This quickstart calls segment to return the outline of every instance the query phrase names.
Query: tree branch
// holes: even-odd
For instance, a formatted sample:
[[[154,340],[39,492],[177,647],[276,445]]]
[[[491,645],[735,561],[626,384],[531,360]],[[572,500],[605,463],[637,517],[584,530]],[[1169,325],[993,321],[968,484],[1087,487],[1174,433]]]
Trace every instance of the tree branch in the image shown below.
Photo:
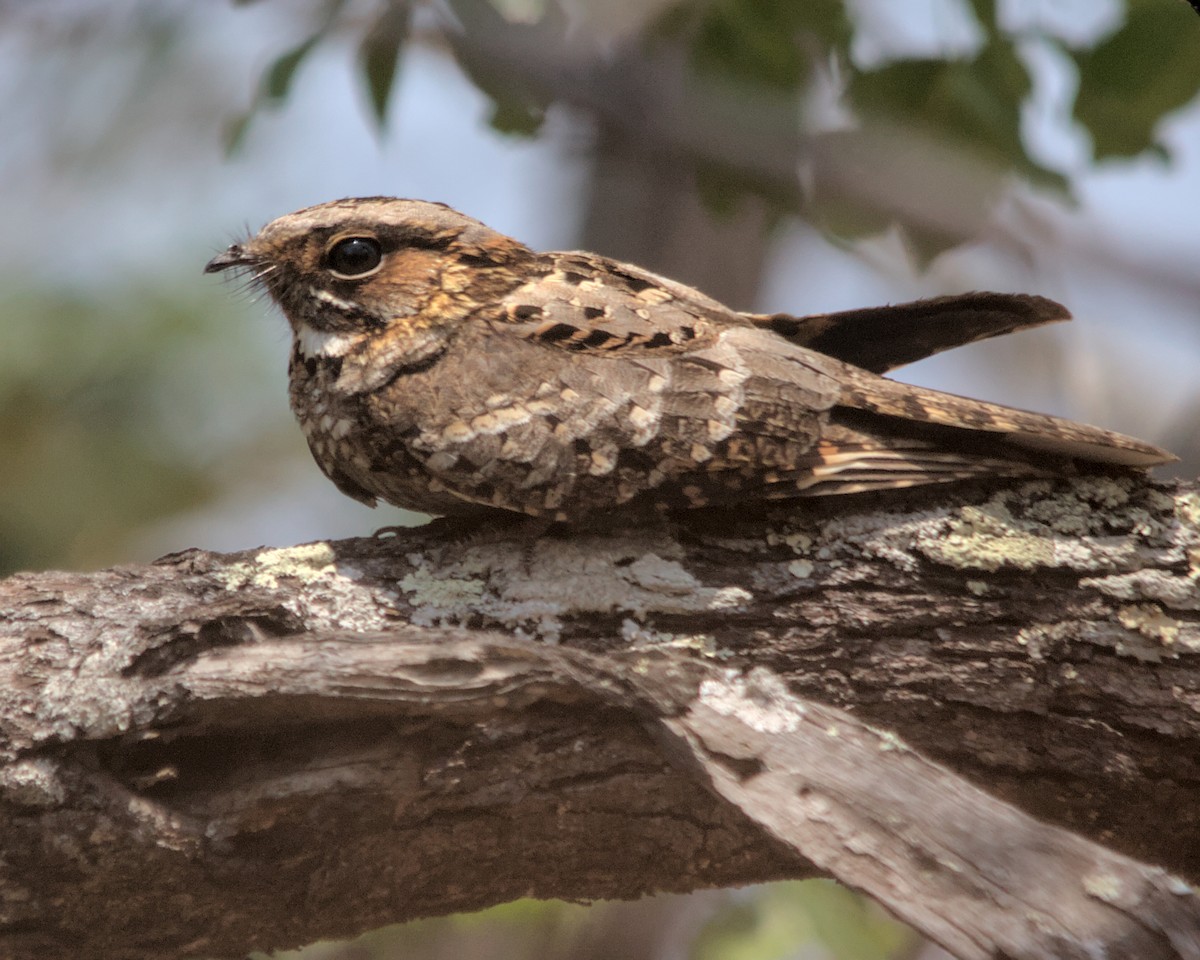
[[[231,956],[526,896],[612,897],[823,874],[865,891],[961,957],[1200,957],[1200,899],[1182,880],[1200,877],[1200,495],[1195,488],[1086,477],[1073,482],[792,505],[763,516],[696,513],[673,525],[537,535],[521,527],[464,536],[440,523],[399,536],[224,555],[190,551],[144,566],[82,574],[25,574],[0,583],[0,812],[0,956]]]

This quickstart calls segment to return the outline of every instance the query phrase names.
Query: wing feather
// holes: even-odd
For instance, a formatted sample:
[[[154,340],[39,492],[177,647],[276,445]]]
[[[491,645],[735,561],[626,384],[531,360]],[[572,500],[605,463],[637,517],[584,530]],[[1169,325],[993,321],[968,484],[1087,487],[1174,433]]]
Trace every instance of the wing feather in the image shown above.
[[[464,437],[459,451],[496,489],[537,490],[545,509],[564,514],[587,512],[593,503],[622,503],[645,496],[659,507],[849,493],[985,477],[1047,476],[1071,472],[1077,460],[1139,468],[1169,461],[1170,454],[1142,441],[1083,424],[903,384],[812,348],[817,344],[881,370],[962,343],[1067,317],[1060,305],[1039,297],[979,294],[810,318],[789,318],[795,325],[784,330],[779,318],[756,318],[727,310],[695,291],[623,264],[577,254],[548,255],[545,273],[491,307],[487,351],[496,367],[537,371],[528,389],[538,391],[550,429],[520,428],[495,443]]]

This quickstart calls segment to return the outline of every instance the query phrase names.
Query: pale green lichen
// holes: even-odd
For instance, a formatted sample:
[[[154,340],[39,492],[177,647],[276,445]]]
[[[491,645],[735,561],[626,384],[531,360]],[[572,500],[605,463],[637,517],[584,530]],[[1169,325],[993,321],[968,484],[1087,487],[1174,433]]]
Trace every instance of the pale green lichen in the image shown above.
[[[1119,622],[1128,629],[1136,632],[1147,639],[1156,640],[1166,646],[1171,646],[1179,641],[1183,624],[1178,620],[1169,616],[1159,607],[1153,604],[1134,604],[1121,607],[1117,614]]]
[[[318,542],[283,548],[262,549],[248,559],[231,565],[216,575],[227,589],[233,591],[248,587],[276,591],[287,581],[288,587],[281,590],[281,602],[312,629],[332,627],[349,630],[377,630],[387,625],[395,611],[391,599],[385,591],[371,589],[365,584],[363,571],[351,564],[341,563],[330,543]]]
[[[705,633],[693,634],[677,634],[653,629],[628,618],[621,623],[621,637],[632,649],[647,648],[669,648],[688,651],[709,659],[728,659],[732,654],[719,648],[715,638],[710,634]]]
[[[1025,511],[1025,517],[1063,535],[1079,537],[1085,536],[1093,530],[1092,510],[1082,511],[1074,509],[1063,510],[1062,498],[1049,496],[1041,497],[1034,496]],[[1070,504],[1072,508],[1082,499],[1085,503],[1087,498],[1074,498]],[[1118,505],[1112,502],[1111,506]]]
[[[753,601],[753,594],[744,588],[733,586],[728,586],[714,589],[709,588],[705,591],[709,596],[706,609],[713,610],[730,610],[743,608]]]
[[[1190,528],[1194,532],[1200,535],[1200,494],[1193,492],[1179,494],[1174,500],[1175,514],[1180,523]]]
[[[894,733],[890,731],[874,729],[879,739],[877,749],[881,752],[908,752],[910,748],[901,738]]]
[[[1025,647],[1030,658],[1034,660],[1042,660],[1049,649],[1065,642],[1071,642],[1078,633],[1078,624],[1046,623],[1044,624],[1034,624],[1023,628],[1017,633],[1016,642]]]
[[[1069,487],[1069,496],[1106,511],[1113,511],[1129,503],[1133,487],[1130,478],[1117,478],[1097,475],[1077,478]]]
[[[1122,899],[1123,887],[1120,878],[1112,874],[1102,873],[1096,873],[1085,876],[1082,881],[1085,892],[1090,896],[1108,903],[1114,903]]]
[[[583,537],[567,540],[545,537],[521,552],[504,543],[453,544],[408,558],[414,568],[398,585],[413,609],[412,620],[416,624],[458,623],[475,618],[522,629],[531,626],[543,638],[556,636],[561,631],[560,617],[585,613],[627,613],[637,619],[648,613],[688,613],[742,608],[755,599],[747,589],[732,585],[711,586],[702,582],[680,562],[685,553],[677,542],[662,530],[632,532],[627,538]]]
[[[468,608],[484,596],[486,589],[484,581],[476,578],[438,575],[425,567],[418,567],[398,582],[399,589],[408,595],[408,599],[417,607],[429,607],[449,611]]]
[[[793,698],[782,679],[764,668],[757,667],[744,674],[729,670],[722,679],[705,679],[700,685],[697,698],[699,702],[723,716],[732,716],[758,732],[773,734],[793,732],[798,728],[806,712],[804,706]]]
[[[805,560],[796,560],[789,563],[788,570],[791,575],[799,579],[807,579],[811,577],[814,571],[814,565],[811,561]]]
[[[677,561],[663,558],[651,552],[643,555],[625,568],[628,572],[628,576],[638,585],[652,591],[674,596],[686,596],[701,586],[700,582]]]
[[[0,795],[8,802],[17,806],[47,808],[60,806],[67,801],[67,791],[60,777],[58,763],[48,758],[26,758],[7,764],[0,771]]]
[[[1196,548],[1196,580],[1200,584],[1200,495],[1180,496],[1149,487],[1133,478],[1096,476],[1063,481],[1033,481],[995,492],[981,503],[938,507],[901,514],[869,511],[839,515],[824,522],[811,543],[804,541],[804,557],[819,565],[838,563],[837,558],[855,554],[887,561],[904,572],[916,573],[925,559],[959,569],[992,572],[1003,568],[1029,570],[1048,568],[1070,569],[1085,575],[1101,576],[1183,559],[1187,551]],[[786,537],[776,533],[770,543],[786,543]],[[967,587],[980,596],[981,586]]]
[[[1057,623],[1038,623],[1021,628],[1016,635],[1016,643],[1025,648],[1031,660],[1042,661],[1053,653],[1067,651],[1081,640],[1100,646],[1112,647],[1117,653],[1148,661],[1161,660],[1161,646],[1147,644],[1138,634],[1128,633],[1106,624],[1091,624],[1071,620]],[[1067,679],[1075,679],[1074,668],[1068,666],[1070,671],[1063,674]]]
[[[227,589],[236,590],[247,585],[267,589],[277,589],[281,578],[295,579],[304,584],[310,584],[336,572],[334,551],[326,541],[283,548],[273,548],[260,551],[250,560],[231,564],[220,575]]]
[[[1159,570],[1140,570],[1127,573],[1082,579],[1079,585],[1092,588],[1120,600],[1129,601],[1155,601],[1169,608],[1181,610],[1200,610],[1200,590],[1193,572],[1179,576]]]
[[[796,531],[783,533],[771,530],[767,535],[767,543],[771,546],[787,545],[796,555],[806,555],[815,543],[813,536],[808,532]]]
[[[715,637],[710,634],[701,633],[699,634],[667,634],[665,645],[674,648],[694,652],[707,659],[722,660],[730,660],[733,656],[733,652],[720,647]]]
[[[1136,617],[1118,626],[1105,623],[1087,623],[1067,622],[1059,624],[1044,625],[1023,629],[1018,636],[1018,642],[1026,646],[1032,659],[1044,659],[1051,648],[1066,650],[1079,640],[1098,646],[1111,648],[1116,655],[1148,663],[1159,663],[1168,655],[1175,655],[1153,631],[1149,635],[1137,629]],[[1075,668],[1062,671],[1065,679],[1072,680],[1076,678]],[[1178,648],[1187,650],[1189,641],[1182,633]]]
[[[1135,564],[1141,546],[1133,534],[1145,537],[1157,532],[1161,525],[1147,508],[1129,506],[1129,481],[1104,478],[1083,478],[1063,490],[1055,490],[1047,483],[1030,483],[1016,490],[1000,492],[981,504],[964,505],[931,532],[922,529],[917,535],[918,550],[931,559],[961,569],[994,571],[1005,567],[1028,570],[1044,567],[1059,567],[1088,572],[1108,571]],[[1127,528],[1125,536],[1113,535],[1113,511],[1125,510],[1119,521]],[[1013,515],[1012,503],[1020,503],[1022,516]]]
[[[918,545],[920,550],[931,559],[953,567],[994,571],[1006,566],[1022,569],[1032,569],[1053,564],[1056,559],[1056,545],[1053,540],[1033,533],[1013,517],[1004,503],[997,498],[983,504],[963,506],[938,535],[920,538]]]
[[[1175,501],[1175,517],[1181,528],[1180,533],[1187,546],[1186,554],[1189,566],[1187,575],[1189,579],[1200,585],[1200,494],[1190,492],[1178,496]]]

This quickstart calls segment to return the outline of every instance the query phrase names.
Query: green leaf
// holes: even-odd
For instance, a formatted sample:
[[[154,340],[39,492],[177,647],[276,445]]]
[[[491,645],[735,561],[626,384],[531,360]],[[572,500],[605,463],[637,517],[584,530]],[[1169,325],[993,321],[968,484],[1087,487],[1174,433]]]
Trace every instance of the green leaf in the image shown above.
[[[410,11],[406,0],[389,0],[383,11],[366,32],[359,48],[359,62],[367,88],[377,128],[382,130],[385,124],[388,103],[396,75],[401,49],[407,37]]]
[[[298,68],[322,37],[319,32],[276,58],[265,71],[260,82],[258,95],[248,109],[234,117],[226,126],[223,136],[226,153],[231,155],[240,148],[254,119],[264,105],[276,106],[286,98]]]
[[[806,3],[791,3],[794,26],[801,31],[821,41],[826,49],[845,57],[848,53],[853,36],[853,26],[846,10],[847,4],[840,0],[812,0]]]
[[[289,91],[298,67],[319,42],[321,35],[315,34],[297,46],[278,57],[265,72],[262,86],[263,98],[270,101],[278,101],[284,99]]]
[[[256,97],[248,109],[229,124],[224,136],[227,153],[232,153],[240,146],[253,119],[264,106],[277,107],[287,97],[299,67],[314,49],[329,33],[346,0],[326,0],[322,22],[318,29],[304,41],[289,49],[272,61],[262,75]]]
[[[495,106],[489,122],[493,129],[501,133],[527,137],[531,137],[537,134],[545,120],[545,112],[543,108],[532,104],[519,102],[518,100],[505,98],[496,100]]]
[[[931,138],[980,156],[985,161],[1019,173],[1033,182],[1066,193],[1068,183],[1063,176],[1038,164],[1027,152],[1021,133],[1021,105],[1032,89],[1029,75],[1008,38],[997,38],[987,43],[973,60],[905,60],[891,63],[872,71],[861,71],[851,79],[847,96],[868,123],[872,117],[886,118],[889,124],[914,129]]]
[[[537,78],[524,78],[520,72],[507,68],[503,57],[497,57],[494,51],[507,49],[512,56],[518,52],[559,48],[564,42],[566,21],[557,5],[548,7],[545,16],[536,24],[509,23],[487,0],[448,0],[451,10],[462,25],[462,31],[448,36],[453,53],[460,67],[479,90],[491,98],[495,107],[489,124],[501,133],[531,137],[540,130],[554,93]]]
[[[971,0],[971,5],[977,20],[990,37],[996,34],[998,27],[996,20],[995,0]]]
[[[226,153],[231,155],[241,147],[254,115],[254,109],[252,108],[235,116],[225,127],[223,133],[223,143]]]
[[[771,209],[796,211],[802,207],[802,198],[798,186],[766,175],[761,175],[750,169],[728,163],[700,159],[695,162],[696,189],[706,207],[718,218],[730,218],[736,214],[741,200],[747,196],[757,196],[763,199]]]
[[[683,5],[660,20],[657,29],[660,34],[678,36],[690,32],[694,67],[699,70],[752,85],[792,91],[804,84],[809,77],[814,49],[846,51],[852,33],[843,4],[837,0],[811,0],[802,4],[789,0],[721,0],[717,3]]]
[[[695,66],[700,70],[770,87],[786,89],[793,88],[806,78],[809,68],[808,58],[802,47],[793,40],[777,21],[772,4],[767,3],[757,6],[729,3],[715,4],[702,23],[695,42]]]
[[[1158,126],[1166,114],[1192,101],[1200,90],[1200,32],[1191,14],[1175,0],[1131,0],[1125,25],[1091,50],[1073,53],[1079,72],[1079,89],[1073,115],[1091,134],[1095,158],[1130,157],[1149,151],[1165,156],[1165,147],[1155,139]]]
[[[987,61],[906,60],[889,64],[875,71],[863,72],[853,79],[849,93],[856,106],[867,115],[886,116],[891,123],[916,125],[925,131],[950,142],[972,144],[1008,155],[1014,162],[1023,158],[1018,129],[1020,100],[1028,93],[1028,77],[1016,77],[1002,70],[993,52]]]

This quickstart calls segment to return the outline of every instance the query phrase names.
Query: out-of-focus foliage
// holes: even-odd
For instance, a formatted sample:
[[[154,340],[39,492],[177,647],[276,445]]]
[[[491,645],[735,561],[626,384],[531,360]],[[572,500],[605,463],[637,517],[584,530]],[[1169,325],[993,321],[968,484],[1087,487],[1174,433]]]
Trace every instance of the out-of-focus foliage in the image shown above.
[[[1096,158],[1133,157],[1146,151],[1169,157],[1166,147],[1155,137],[1160,118],[1190,102],[1200,89],[1200,30],[1194,20],[1188,21],[1181,4],[1164,3],[1159,0],[1127,0],[1127,15],[1123,27],[1090,49],[1069,51],[1078,65],[1079,85],[1073,114],[1090,132]]]
[[[254,115],[264,108],[280,106],[287,97],[300,66],[329,34],[336,24],[338,15],[345,6],[345,0],[322,0],[318,27],[310,35],[275,58],[262,76],[257,93],[249,108],[233,120],[227,133],[228,145],[231,149],[240,144]],[[372,47],[373,56],[362,60],[363,73],[374,102],[380,104],[379,111],[385,110],[395,71],[382,71],[372,65],[381,60],[398,61],[403,36],[397,36],[383,52],[369,30],[362,40],[363,47]]]
[[[917,942],[917,938],[904,926],[886,916],[881,910],[832,882],[817,880],[774,884],[719,910],[698,934],[689,960],[787,960],[798,955],[798,944],[813,944],[813,956],[825,956],[833,960],[885,960]],[[823,945],[823,952],[815,944]]]
[[[54,47],[56,3],[44,5],[47,43],[13,108],[27,111],[32,135],[11,137],[13,145],[48,138],[55,146],[39,169],[87,173],[69,196],[55,183],[44,204],[143,207],[154,225],[160,196],[189,190],[189,161],[210,116],[229,117],[228,140],[235,149],[258,114],[282,107],[308,110],[301,79],[340,56],[359,80],[368,121],[389,138],[402,137],[386,126],[405,56],[413,43],[443,49],[491,104],[490,125],[505,134],[536,136],[554,104],[566,104],[638,140],[648,154],[666,154],[714,210],[727,212],[754,193],[777,212],[797,212],[844,244],[901,226],[910,248],[924,261],[970,238],[1014,180],[1066,200],[1073,190],[1069,174],[1029,147],[1025,126],[1036,87],[1027,48],[1048,49],[1078,73],[1071,113],[1097,161],[1152,155],[1171,159],[1160,132],[1165,117],[1196,98],[1200,80],[1200,21],[1181,0],[1112,0],[1118,12],[1107,31],[1080,41],[1044,26],[1012,26],[994,0],[959,0],[977,39],[950,52],[861,54],[866,9],[886,9],[899,26],[909,26],[910,6],[889,0],[306,0],[252,0],[276,15],[258,83],[228,73],[220,57],[187,62],[189,30],[207,14],[197,4],[130,1],[123,28],[109,6],[78,3],[75,37],[109,36],[106,56],[83,65],[70,42]],[[0,571],[47,565],[95,566],[127,558],[138,528],[240,489],[262,463],[295,463],[295,476],[317,474],[284,407],[284,324],[260,305],[242,317],[228,290],[212,283],[203,299],[177,278],[195,276],[219,235],[195,240],[185,262],[138,264],[147,287],[63,292],[58,253],[89,263],[95,239],[72,233],[46,257],[57,269],[40,289],[27,276],[0,278],[5,303],[0,339]],[[305,960],[592,958],[754,960],[791,956],[864,960],[912,952],[909,933],[829,883],[804,883],[729,894],[691,906],[668,948],[661,929],[683,897],[584,907],[524,901],[483,912],[375,931],[349,945],[323,945],[304,953]],[[642,95],[655,93],[656,75],[623,89],[626,73],[661,63],[684,74],[693,127],[669,126],[687,112],[668,99],[654,114]],[[168,187],[138,184],[138,196],[114,196],[113,170],[160,172]],[[58,61],[104,95],[76,102],[50,68]],[[274,324],[274,339],[259,356],[238,324]],[[247,186],[248,167],[223,169],[221,190]],[[443,160],[443,145],[415,141],[405,147]],[[269,432],[257,416],[273,402],[278,415]],[[312,160],[300,156],[284,160],[291,171]]]
[[[234,456],[233,447],[257,442],[255,417],[241,417],[249,434],[228,443],[213,443],[218,434],[236,434],[244,395],[258,380],[254,373],[262,358],[227,356],[213,304],[221,292],[197,302],[160,289],[135,289],[116,297],[26,290],[12,277],[5,285],[4,363],[0,367],[0,451],[0,572],[58,564],[87,567],[119,560],[137,526],[190,509],[210,499],[220,482],[213,454]],[[227,404],[213,404],[212,386],[225,383]],[[233,320],[228,303],[222,313]]]
[[[870,904],[832,882],[817,880],[785,883],[709,895],[700,911],[685,897],[663,896],[632,903],[601,902],[588,907],[556,901],[521,900],[476,913],[432,919],[380,929],[349,942],[320,944],[298,951],[274,954],[271,960],[395,960],[406,957],[439,960],[595,960],[619,957],[623,960],[655,960],[671,956],[691,960],[786,960],[802,955],[817,960],[887,960],[912,950],[920,941],[910,930]]]
[[[698,71],[716,75],[752,88],[772,88],[792,92],[807,85],[814,69],[831,55],[846,61],[853,28],[842,0],[814,0],[808,3],[795,3],[790,0],[763,0],[754,3],[743,0],[718,0],[714,2],[680,2],[648,28],[648,40],[666,37],[680,38],[690,49],[692,63]]]
[[[387,960],[409,956],[430,960],[472,960],[495,957],[507,960],[552,960],[573,957],[588,935],[587,928],[595,924],[605,905],[590,908],[558,901],[519,900],[474,913],[435,918],[382,928],[363,935],[349,942],[318,944],[301,950],[252,955],[252,960],[342,960]]]
[[[409,21],[408,4],[402,0],[387,4],[367,30],[359,47],[359,62],[376,122],[382,128],[386,119],[387,106],[398,67],[401,48],[407,36]]]
[[[460,68],[478,89],[489,97],[494,105],[490,120],[492,128],[504,134],[534,136],[540,131],[548,109],[554,99],[554,91],[525,72],[513,69],[507,58],[481,53],[471,44],[454,44],[452,48]],[[548,40],[545,51],[549,54],[553,48],[552,44],[565,34],[567,21],[561,7],[552,2],[540,5],[536,11],[516,11],[507,3],[493,5],[487,0],[448,0],[449,6],[464,24],[469,24],[468,36],[496,38],[511,33],[517,37],[534,32]]]
[[[941,141],[951,143],[995,167],[1012,170],[1033,182],[1065,192],[1067,180],[1029,157],[1020,130],[1020,109],[1033,89],[1030,76],[1016,49],[1014,39],[998,30],[994,20],[984,22],[988,39],[973,59],[904,59],[870,70],[853,71],[847,86],[847,97],[863,115],[888,118],[889,124],[921,131]]]
[[[929,144],[954,151],[960,166],[971,166],[976,182],[956,195],[956,216],[906,217],[876,195],[869,204],[836,177],[804,196],[795,189],[795,171],[805,157],[777,157],[764,174],[763,157],[748,155],[743,162],[699,149],[681,159],[714,209],[726,208],[741,195],[756,193],[781,212],[801,213],[837,240],[857,239],[899,226],[920,262],[971,239],[1013,176],[1067,200],[1072,196],[1070,178],[1034,157],[1022,132],[1022,112],[1029,106],[1034,84],[1021,45],[1041,40],[1061,50],[1078,66],[1079,82],[1073,117],[1090,135],[1095,159],[1168,153],[1156,133],[1164,117],[1194,99],[1200,89],[1200,23],[1179,0],[1123,0],[1124,17],[1113,32],[1085,46],[1042,28],[1007,29],[994,0],[965,0],[981,40],[972,51],[937,57],[896,56],[879,63],[860,63],[853,54],[855,6],[842,0],[686,0],[645,4],[641,20],[626,19],[618,47],[638,46],[649,56],[671,44],[683,50],[698,83],[716,83],[743,98],[748,110],[765,98],[792,97],[797,143],[808,137],[827,155],[844,145],[862,177],[885,177],[889,140],[917,171]],[[539,132],[549,106],[557,101],[594,108],[578,91],[589,70],[601,72],[608,50],[591,51],[582,38],[602,20],[606,4],[567,0],[446,0],[454,19],[445,34],[462,70],[494,103],[492,126],[503,133],[533,135]],[[326,0],[317,11],[318,24],[307,40],[282,52],[266,70],[253,108],[233,125],[237,138],[256,109],[283,101],[298,67],[325,38],[361,30],[358,64],[376,121],[382,126],[413,7],[409,0],[383,0],[379,17],[363,26],[341,22],[342,0]],[[804,99],[818,80],[838,87],[840,103],[864,138],[840,137],[828,151],[824,136],[845,131],[820,131],[805,117]],[[915,179],[900,166],[900,178]]]

